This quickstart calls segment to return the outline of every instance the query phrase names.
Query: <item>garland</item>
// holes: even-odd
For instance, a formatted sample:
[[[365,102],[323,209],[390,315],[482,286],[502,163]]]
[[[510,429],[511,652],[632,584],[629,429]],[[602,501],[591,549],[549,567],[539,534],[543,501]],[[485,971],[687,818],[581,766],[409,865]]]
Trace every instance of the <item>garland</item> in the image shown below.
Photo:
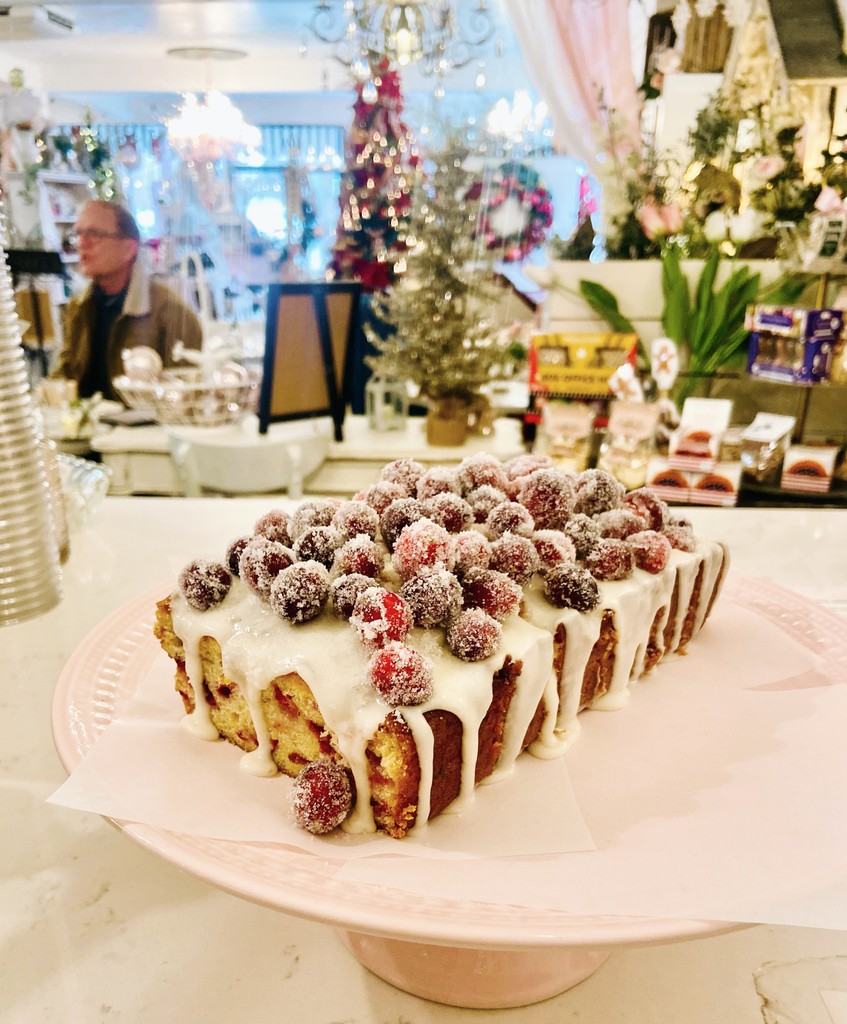
[[[475,182],[468,194],[468,198],[482,200],[477,236],[483,240],[488,250],[499,250],[501,259],[507,262],[521,261],[545,242],[553,217],[552,195],[542,184],[539,174],[525,164],[510,162],[500,165],[486,190],[482,181]],[[505,214],[510,207],[512,213],[521,211],[523,224],[520,228],[504,231],[497,213]]]

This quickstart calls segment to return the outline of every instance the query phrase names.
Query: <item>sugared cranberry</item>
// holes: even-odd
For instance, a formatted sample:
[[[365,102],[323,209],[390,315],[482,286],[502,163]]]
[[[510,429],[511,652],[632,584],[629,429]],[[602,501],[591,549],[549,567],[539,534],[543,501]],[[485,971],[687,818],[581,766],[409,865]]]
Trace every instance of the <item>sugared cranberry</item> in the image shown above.
[[[451,537],[444,527],[425,518],[417,521],[404,528],[397,539],[393,551],[393,559],[394,567],[403,579],[407,579],[423,569],[439,567],[451,570],[453,563],[453,549]]]
[[[588,612],[595,608],[599,602],[599,590],[597,582],[588,570],[574,564],[562,564],[551,569],[545,576],[545,592],[550,603],[560,608],[571,608],[581,612]]]
[[[600,528],[595,520],[583,513],[574,513],[563,526],[563,531],[573,542],[578,560],[583,560],[601,537]]]
[[[598,579],[608,581],[621,580],[631,575],[634,567],[634,558],[632,550],[625,541],[614,538],[601,538],[586,558],[585,564],[587,569]]]
[[[522,586],[541,568],[541,563],[537,552],[531,540],[511,533],[507,533],[491,543],[491,555],[490,568],[502,572],[509,576]]]
[[[683,521],[679,521],[670,523],[664,527],[662,531],[669,541],[672,548],[686,552],[693,552],[696,547],[696,540],[693,528],[690,523]]]
[[[366,669],[366,677],[383,699],[392,706],[414,706],[424,703],[431,698],[433,690],[433,666],[431,661],[413,648],[398,642],[390,642],[371,656]]]
[[[256,536],[246,546],[239,560],[239,574],[242,580],[257,594],[264,599],[268,599],[272,583],[280,572],[294,563],[295,559],[294,552],[280,543]]]
[[[360,594],[374,586],[374,580],[367,576],[356,573],[338,576],[331,584],[331,595],[333,605],[338,616],[349,620],[351,616],[357,600]]]
[[[516,456],[506,462],[504,468],[508,478],[512,480],[529,475],[538,469],[554,467],[553,459],[547,454],[532,454],[528,453]]]
[[[338,545],[339,538],[335,530],[330,526],[314,526],[303,531],[295,541],[293,550],[298,561],[316,561],[328,568],[332,565]]]
[[[417,498],[422,501],[432,497],[437,494],[450,492],[460,494],[460,487],[454,470],[444,466],[435,466],[425,472],[418,480],[416,491]]]
[[[375,540],[379,526],[379,517],[376,510],[363,501],[350,500],[342,503],[335,512],[331,525],[335,528],[343,539],[349,539],[364,534]]]
[[[419,461],[403,458],[389,463],[382,468],[380,475],[381,480],[397,484],[403,487],[407,495],[415,496],[418,482],[425,472],[425,468]]]
[[[573,511],[591,516],[619,507],[622,501],[625,489],[611,474],[604,470],[598,469],[590,469],[582,472],[577,477],[575,486],[576,490]]]
[[[474,514],[468,502],[458,495],[450,492],[445,492],[427,499],[422,503],[425,516],[440,524],[452,534],[456,534],[470,527],[474,521]]]
[[[570,537],[565,533],[559,530],[541,530],[534,533],[531,538],[540,559],[542,572],[547,570],[558,564],[576,561],[576,548]]]
[[[611,538],[622,540],[631,535],[642,531],[648,527],[646,521],[641,515],[630,509],[622,507],[605,511],[596,516],[596,521],[602,537]]]
[[[490,542],[480,533],[474,530],[467,530],[455,536],[453,546],[455,563],[453,568],[456,575],[461,576],[472,568],[484,569],[489,567],[491,556],[491,549]]]
[[[631,535],[626,542],[634,554],[636,565],[640,568],[652,574],[660,573],[664,569],[668,562],[672,548],[669,539],[661,533],[656,531],[648,530]]]
[[[327,834],[340,825],[348,815],[353,805],[353,790],[348,771],[340,765],[327,759],[308,763],[295,778],[290,792],[289,803],[293,819],[298,826],[316,835]]]
[[[418,499],[408,497],[393,501],[382,514],[379,520],[382,537],[387,547],[392,550],[399,535],[405,527],[425,517],[424,504]]]
[[[522,505],[516,502],[506,501],[493,508],[486,519],[485,526],[490,538],[494,539],[508,532],[529,538],[535,530],[535,524],[528,510]]]
[[[239,576],[239,562],[241,555],[246,547],[253,538],[251,534],[236,539],[231,543],[227,549],[225,558],[226,566],[233,575]]]
[[[412,616],[408,605],[404,599],[399,595],[379,587],[372,586],[358,596],[350,620],[364,643],[370,647],[380,647],[391,641],[404,641],[412,627]]]
[[[467,500],[474,514],[475,523],[484,523],[492,510],[499,505],[508,500],[505,490],[488,485],[484,485],[467,494]]]
[[[551,468],[541,468],[524,478],[518,494],[518,501],[526,507],[533,519],[536,529],[560,529],[566,522],[573,508],[574,494],[574,484],[571,476]]]
[[[335,573],[346,574],[359,574],[376,579],[380,575],[384,567],[384,556],[383,551],[378,544],[364,533],[347,541],[336,551],[332,568]]]
[[[428,569],[421,572],[404,582],[401,589],[401,595],[409,606],[415,625],[424,628],[445,625],[458,614],[462,606],[462,587],[454,574],[444,569]]]
[[[463,493],[468,494],[485,485],[494,487],[502,491],[507,478],[503,466],[497,458],[484,452],[478,452],[462,460],[456,471],[456,477]]]
[[[646,520],[648,530],[660,532],[668,516],[668,505],[659,498],[648,488],[640,488],[626,493],[623,499],[624,507],[630,508]]]
[[[398,484],[388,481],[378,481],[367,488],[364,493],[364,501],[375,510],[380,518],[392,502],[408,497],[405,488]]]
[[[287,547],[291,547],[292,539],[289,531],[290,517],[288,513],[281,509],[273,509],[258,519],[254,526],[254,533],[280,543]]]
[[[328,597],[330,582],[329,575],[326,569],[321,563],[315,561],[297,562],[283,570],[276,578],[271,586],[269,601],[272,608],[283,618],[295,623],[306,622],[318,617]]]
[[[288,527],[292,543],[306,530],[316,526],[330,526],[338,508],[338,503],[329,499],[318,499],[302,503],[291,516]]]
[[[504,573],[489,569],[485,570],[475,569],[465,574],[461,584],[465,608],[480,608],[495,619],[502,622],[511,615],[518,613],[523,595],[522,587]]]
[[[480,608],[463,611],[454,621],[447,632],[447,644],[454,655],[464,661],[475,662],[483,660],[494,654],[499,647],[502,634],[502,627],[497,621]]]
[[[193,561],[183,568],[178,577],[178,585],[187,603],[193,608],[199,611],[205,611],[221,603],[229,592],[232,582],[231,574],[224,565],[218,562],[199,559]]]

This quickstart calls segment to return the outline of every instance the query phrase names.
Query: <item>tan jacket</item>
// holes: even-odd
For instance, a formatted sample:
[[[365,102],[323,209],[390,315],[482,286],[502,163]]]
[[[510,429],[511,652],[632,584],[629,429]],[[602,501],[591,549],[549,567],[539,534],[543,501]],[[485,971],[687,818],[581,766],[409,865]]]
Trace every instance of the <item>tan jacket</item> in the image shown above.
[[[110,380],[123,372],[121,352],[127,347],[145,346],[155,349],[161,356],[165,366],[173,365],[173,346],[179,340],[188,348],[200,348],[202,340],[202,330],[197,316],[176,294],[164,285],[151,279],[137,260],[132,273],[123,307],[111,329],[108,346],[108,363]],[[92,336],[95,312],[92,284],[85,291],[71,298],[66,307],[64,316],[63,345],[54,375],[81,381],[92,355]],[[103,397],[118,398],[115,393]]]

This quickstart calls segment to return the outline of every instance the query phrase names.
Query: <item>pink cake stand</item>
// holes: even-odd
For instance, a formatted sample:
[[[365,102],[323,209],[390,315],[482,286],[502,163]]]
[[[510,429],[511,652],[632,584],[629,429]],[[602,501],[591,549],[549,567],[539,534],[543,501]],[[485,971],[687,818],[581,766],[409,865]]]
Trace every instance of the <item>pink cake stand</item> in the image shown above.
[[[499,892],[497,904],[414,894],[390,887],[339,880],[336,876],[338,862],[288,847],[199,838],[145,825],[113,821],[131,839],[188,872],[238,896],[281,911],[326,923],[337,929],[342,942],[365,967],[394,986],[424,998],[462,1007],[503,1008],[532,1004],[566,990],[592,974],[617,947],[703,937],[741,928],[745,925],[699,920],[659,920],[631,917],[578,917],[559,910],[532,909],[506,903],[508,893]],[[107,618],[83,640],[64,668],[54,695],[52,721],[55,746],[66,769],[71,772],[114,718],[160,653],[149,626],[152,595],[142,595]],[[814,648],[834,672],[847,665],[847,642],[842,631],[827,630],[827,648]],[[799,598],[798,616],[820,624],[820,616],[833,615]],[[785,623],[785,591],[780,591],[779,611]],[[446,860],[442,870],[449,873],[451,861]]]

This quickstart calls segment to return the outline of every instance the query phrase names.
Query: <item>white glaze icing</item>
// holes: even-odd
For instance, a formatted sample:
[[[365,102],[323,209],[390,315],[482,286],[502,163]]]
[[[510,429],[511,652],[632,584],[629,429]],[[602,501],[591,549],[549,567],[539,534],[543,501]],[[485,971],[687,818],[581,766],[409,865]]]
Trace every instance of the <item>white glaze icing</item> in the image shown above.
[[[524,612],[504,623],[500,651],[481,663],[458,661],[445,646],[442,630],[413,630],[409,642],[432,660],[434,668],[433,696],[423,705],[398,709],[415,737],[421,772],[415,832],[428,821],[433,770],[433,736],[424,716],[428,710],[443,709],[456,715],[463,725],[463,762],[460,794],[447,810],[458,813],[472,802],[479,727],[491,702],[493,677],[508,656],[522,663],[521,675],[507,715],[502,753],[490,782],[512,772],[527,729],[543,696],[547,711],[540,734],[529,749],[535,757],[559,757],[579,733],[578,713],[585,665],[599,635],[604,609],[614,612],[617,643],[613,677],[607,693],[590,706],[607,710],[622,707],[628,698],[630,682],[642,675],[649,631],[659,609],[668,609],[675,581],[679,579],[679,599],[669,651],[676,650],[699,566],[704,568],[694,632],[701,626],[718,578],[725,551],[717,542],[700,541],[694,553],[673,551],[668,566],[656,576],[637,569],[627,580],[600,583],[600,603],[590,614],[553,607],[543,595],[543,581],[536,577],[525,590]],[[174,631],[184,643],[186,672],[196,695],[201,692],[202,671],[198,651],[201,637],[213,636],[221,647],[223,673],[237,684],[248,705],[257,735],[258,748],[242,757],[243,770],[259,775],[276,774],[268,731],[261,707],[262,693],[274,678],[295,671],[309,686],[340,752],[351,769],[359,797],[343,828],[350,833],[374,832],[365,748],[391,710],[364,678],[369,654],[350,625],[327,612],[313,622],[298,625],[282,620],[237,577],[229,594],[220,605],[202,613],[191,609],[178,591],[171,598]],[[186,722],[193,733],[211,739],[218,737],[205,700],[199,698]],[[567,650],[561,681],[552,670],[554,633],[560,623],[567,632]]]

